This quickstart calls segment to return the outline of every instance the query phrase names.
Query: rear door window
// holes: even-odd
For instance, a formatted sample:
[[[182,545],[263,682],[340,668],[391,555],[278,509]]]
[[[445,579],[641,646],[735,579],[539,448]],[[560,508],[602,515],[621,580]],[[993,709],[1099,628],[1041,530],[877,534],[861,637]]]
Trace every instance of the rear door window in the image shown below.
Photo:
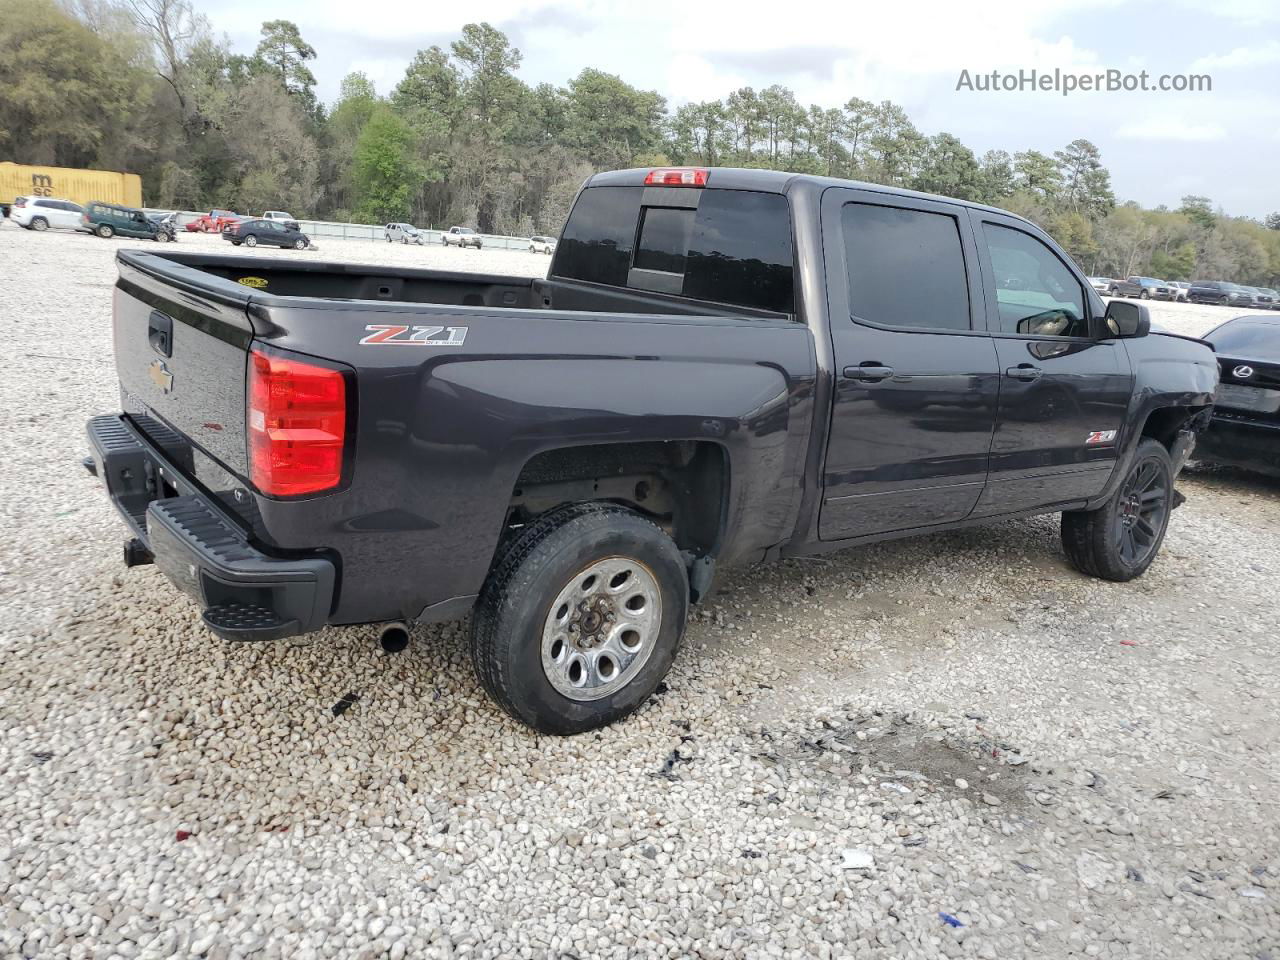
[[[556,251],[555,276],[782,313],[794,312],[793,249],[789,208],[786,196],[752,191],[706,190],[696,197],[696,208],[659,204],[643,205],[643,187],[597,187],[584,190],[574,207]],[[695,201],[692,195],[670,197],[671,201]]]
[[[853,319],[896,328],[950,330],[971,330],[967,273],[957,217],[949,214],[866,203],[848,203],[843,208],[842,219],[849,287],[850,309]]]

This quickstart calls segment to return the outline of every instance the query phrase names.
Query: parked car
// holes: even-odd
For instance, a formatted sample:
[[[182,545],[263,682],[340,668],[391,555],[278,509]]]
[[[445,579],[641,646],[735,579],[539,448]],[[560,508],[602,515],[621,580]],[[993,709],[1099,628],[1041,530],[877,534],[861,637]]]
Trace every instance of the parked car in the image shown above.
[[[410,223],[388,223],[384,229],[384,237],[387,243],[398,241],[404,244],[415,243],[420,245],[426,243],[425,234]]]
[[[470,246],[478,249],[482,249],[482,241],[480,235],[473,229],[468,227],[454,226],[442,234],[441,242],[446,245],[454,245],[464,248]]]
[[[309,238],[298,229],[283,222],[263,219],[246,219],[225,228],[222,233],[223,238],[238,246],[242,244],[251,248],[261,244],[301,250],[306,249],[310,244]]]
[[[1190,283],[1185,281],[1166,281],[1166,285],[1172,288],[1175,295],[1173,299],[1177,301],[1187,302],[1190,287]]]
[[[1238,306],[1248,306],[1252,304],[1252,296],[1237,284],[1220,281],[1193,281],[1188,292],[1188,300],[1193,303],[1199,303]]]
[[[1206,343],[1152,333],[1146,304],[1099,299],[1066,252],[1027,219],[963,201],[779,171],[681,168],[597,173],[578,192],[546,280],[359,265],[294,264],[176,252],[121,251],[113,309],[114,355],[126,410],[89,421],[90,461],[130,530],[129,563],[152,562],[202,607],[204,622],[222,638],[271,640],[338,624],[382,623],[387,649],[403,648],[408,623],[472,617],[471,660],[494,701],[523,722],[550,734],[578,733],[625,716],[647,700],[672,665],[691,604],[706,597],[718,569],[1032,514],[1062,513],[1062,542],[1070,562],[1090,575],[1121,582],[1142,575],[1158,552],[1176,499],[1173,482],[1211,408],[1219,369]]]
[[[298,221],[289,213],[282,211],[265,211],[260,219],[270,220],[290,225],[295,229],[300,229]]]
[[[1102,295],[1109,295],[1111,287],[1115,282],[1111,278],[1090,276],[1086,278],[1091,287],[1097,292]]]
[[[165,234],[163,240],[176,241],[177,237],[177,220],[178,214],[176,211],[167,213],[159,212],[148,214],[148,219],[154,223],[159,231]],[[157,240],[163,239],[157,235]]]
[[[105,239],[115,236],[149,239],[164,243],[173,238],[140,209],[95,201],[86,206],[81,216],[80,231],[94,234]]]
[[[1216,352],[1220,370],[1220,382],[1209,429],[1199,436],[1195,452],[1195,460],[1236,466],[1280,477],[1280,318],[1273,315],[1247,315],[1225,322],[1205,336]]]
[[[1267,299],[1267,308],[1273,310],[1280,310],[1280,293],[1272,288],[1259,288],[1261,292]]]
[[[1258,287],[1250,286],[1243,288],[1252,296],[1252,305],[1257,308],[1269,310],[1274,308],[1275,300],[1274,293]]]
[[[542,253],[550,256],[554,251],[556,246],[556,242],[555,238],[544,236],[535,236],[530,238],[530,242],[529,251],[535,253]]]
[[[184,226],[187,232],[222,233],[226,227],[239,222],[243,219],[240,215],[232,211],[216,209],[189,222]]]
[[[1109,292],[1110,296],[1117,297],[1134,297],[1142,299],[1172,300],[1175,296],[1171,288],[1163,281],[1147,277],[1131,276],[1123,280],[1113,280]]]
[[[58,198],[36,197],[16,197],[10,209],[9,217],[15,224],[37,232],[53,229],[75,230],[79,229],[83,212],[81,205],[68,200]]]

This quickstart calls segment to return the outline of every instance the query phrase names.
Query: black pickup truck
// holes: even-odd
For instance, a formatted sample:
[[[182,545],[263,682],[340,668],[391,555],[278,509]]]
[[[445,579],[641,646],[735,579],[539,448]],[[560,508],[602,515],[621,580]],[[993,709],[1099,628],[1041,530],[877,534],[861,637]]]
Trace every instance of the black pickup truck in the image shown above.
[[[577,196],[545,279],[122,249],[114,298],[114,345],[124,411],[91,419],[89,468],[101,478],[131,530],[126,563],[154,562],[202,606],[204,622],[224,639],[274,639],[337,624],[387,623],[385,645],[404,643],[407,624],[472,616],[472,657],[482,685],[515,717],[545,732],[574,733],[623,717],[648,697],[672,664],[690,605],[707,595],[716,569],[1006,518],[1061,511],[1065,554],[1085,573],[1120,581],[1142,574],[1159,549],[1176,496],[1172,483],[1210,413],[1218,377],[1213,352],[1199,341],[1151,333],[1145,305],[1102,302],[1066,254],[1030,222],[990,207],[833,179],[755,170],[677,168],[596,174]]]

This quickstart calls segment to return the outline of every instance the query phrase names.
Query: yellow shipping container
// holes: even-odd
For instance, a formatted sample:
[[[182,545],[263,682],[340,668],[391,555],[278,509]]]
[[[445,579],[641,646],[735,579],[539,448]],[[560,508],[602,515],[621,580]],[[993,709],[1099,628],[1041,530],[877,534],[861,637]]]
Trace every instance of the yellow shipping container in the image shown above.
[[[141,179],[137,174],[108,171],[25,165],[4,161],[0,165],[0,205],[8,207],[17,196],[42,196],[69,200],[81,204],[100,201],[138,207],[142,205]]]

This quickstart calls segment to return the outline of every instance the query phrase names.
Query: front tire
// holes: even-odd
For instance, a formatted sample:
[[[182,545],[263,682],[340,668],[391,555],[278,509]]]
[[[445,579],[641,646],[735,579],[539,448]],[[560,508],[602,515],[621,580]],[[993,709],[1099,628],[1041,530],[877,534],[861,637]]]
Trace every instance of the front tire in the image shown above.
[[[512,716],[544,734],[570,735],[597,728],[627,716],[647,700],[670,669],[685,627],[688,605],[688,586],[684,563],[674,543],[663,531],[633,511],[612,504],[585,503],[554,510],[525,528],[503,554],[483,586],[472,620],[471,655],[477,677],[495,702]]]
[[[1069,511],[1062,514],[1061,537],[1068,559],[1078,570],[1095,577],[1120,582],[1129,581],[1143,574],[1158,554],[1166,532],[1173,501],[1174,477],[1169,453],[1158,441],[1148,438],[1141,441],[1117,491],[1102,507],[1089,511]]]
[[[98,236],[104,239],[110,239],[114,234],[114,228],[108,224],[100,224],[96,230]]]
[[[1151,299],[1151,294],[1144,289],[1139,294],[1139,299],[1143,300],[1147,300]]]
[[[304,250],[308,247],[308,242],[305,238],[300,238],[295,241],[293,245],[295,250]]]

